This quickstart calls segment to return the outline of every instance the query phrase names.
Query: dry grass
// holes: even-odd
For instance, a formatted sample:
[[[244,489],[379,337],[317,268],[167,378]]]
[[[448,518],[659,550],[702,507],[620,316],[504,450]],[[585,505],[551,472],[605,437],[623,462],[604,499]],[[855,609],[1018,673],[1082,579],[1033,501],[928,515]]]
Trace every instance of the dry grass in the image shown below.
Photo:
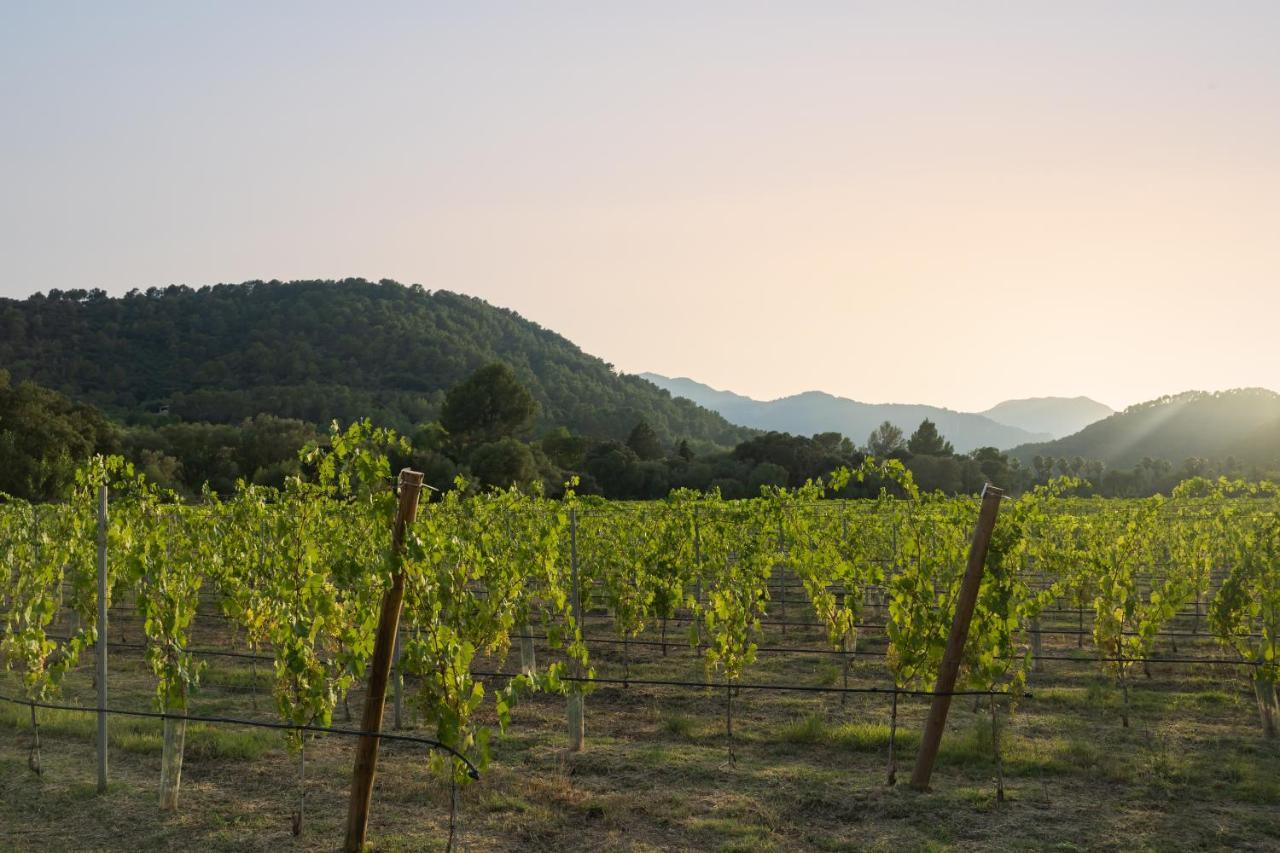
[[[729,763],[722,691],[601,687],[587,698],[588,746],[582,754],[567,754],[563,699],[532,696],[517,707],[511,732],[496,744],[490,769],[461,793],[461,836],[470,850],[612,850],[1187,849],[1224,848],[1272,850],[1280,847],[1280,748],[1259,739],[1251,697],[1241,676],[1223,668],[1153,667],[1152,679],[1139,678],[1133,694],[1131,729],[1120,727],[1116,694],[1088,663],[1051,662],[1047,674],[1032,676],[1032,693],[1000,727],[1009,802],[997,803],[988,710],[955,700],[932,794],[885,786],[889,702],[886,696],[832,696],[744,691],[735,700],[735,762]],[[352,743],[332,736],[308,746],[307,824],[300,840],[291,836],[289,819],[297,798],[297,766],[278,733],[226,727],[191,727],[179,814],[158,812],[159,724],[148,720],[112,720],[111,790],[95,794],[91,715],[42,712],[44,776],[37,777],[25,767],[31,734],[26,709],[0,706],[0,850],[332,850],[341,841],[352,758]],[[389,742],[383,748],[370,837],[377,850],[442,850],[447,833],[448,786],[428,772],[422,749]],[[244,662],[217,658],[193,711],[254,715],[247,689],[265,682],[261,667],[256,682]],[[832,682],[830,657],[773,656],[751,669],[751,681]],[[632,647],[632,676],[701,677],[700,665],[691,652]],[[147,708],[150,678],[139,660],[120,656],[112,663],[112,705]],[[898,720],[899,779],[909,776],[926,707],[922,700],[902,701]],[[861,657],[854,673],[855,684],[886,684],[880,661]],[[67,696],[87,700],[90,673],[81,670],[68,683]],[[256,716],[270,719],[269,694],[258,695]],[[599,661],[603,673],[619,662],[605,654]]]

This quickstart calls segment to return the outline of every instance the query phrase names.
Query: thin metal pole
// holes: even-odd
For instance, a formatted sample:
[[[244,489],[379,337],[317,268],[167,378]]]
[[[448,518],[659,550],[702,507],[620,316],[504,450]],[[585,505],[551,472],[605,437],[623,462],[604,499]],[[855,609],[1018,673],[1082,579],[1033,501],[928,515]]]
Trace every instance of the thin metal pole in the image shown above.
[[[702,561],[699,518],[696,505],[693,511],[693,518],[695,575],[696,579],[694,594],[695,605],[700,608],[702,603]],[[695,611],[693,615],[694,633],[696,643],[701,644],[701,614]]]
[[[570,546],[573,614],[577,627],[581,628],[581,602],[578,569],[577,538],[577,526],[576,507],[571,507],[569,512],[570,530]]]
[[[107,656],[108,652],[107,633],[107,597],[108,593],[107,558],[108,487],[104,484],[99,486],[97,513],[97,586],[98,600],[96,652],[97,708],[97,768],[98,772],[97,789],[100,794],[106,793],[108,773],[108,717]]]
[[[778,520],[778,538],[780,590],[780,597],[782,624],[782,636],[787,637],[787,624],[786,565],[785,542],[783,526],[783,519],[780,512]]]
[[[585,705],[583,693],[571,689],[567,702],[567,720],[569,732],[569,750],[575,752],[580,751],[584,748],[585,734]],[[572,591],[572,608],[576,631],[582,632],[582,619],[578,564],[577,541],[577,516],[575,507],[569,507],[570,553]],[[580,667],[575,664],[572,671],[576,677],[581,677]]]

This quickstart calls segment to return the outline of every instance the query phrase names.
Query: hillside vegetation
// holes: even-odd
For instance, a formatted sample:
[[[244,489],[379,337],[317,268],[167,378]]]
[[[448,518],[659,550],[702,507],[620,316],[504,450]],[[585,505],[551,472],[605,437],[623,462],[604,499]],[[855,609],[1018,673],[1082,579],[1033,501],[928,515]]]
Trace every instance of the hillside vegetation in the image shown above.
[[[667,443],[686,439],[695,447],[729,447],[752,434],[685,400],[677,400],[641,378],[618,374],[609,364],[514,312],[468,296],[394,283],[350,279],[341,281],[256,282],[198,288],[171,285],[112,298],[101,291],[53,291],[23,300],[0,300],[0,366],[8,369],[15,383],[29,379],[126,420],[145,420],[145,413],[165,413],[180,420],[232,425],[262,413],[318,424],[365,417],[406,431],[438,416],[445,392],[484,365],[498,360],[510,366],[539,404],[534,431],[562,426],[586,435],[623,441],[642,419]]]
[[[1073,435],[1055,441],[1022,445],[1010,453],[1025,464],[1037,456],[1074,457],[1101,461],[1113,468],[1137,465],[1144,459],[1161,459],[1177,462],[1190,458],[1225,460],[1229,458],[1246,465],[1270,465],[1280,456],[1280,395],[1268,390],[1255,388],[1212,393],[1192,391],[1139,404],[1091,425]]]

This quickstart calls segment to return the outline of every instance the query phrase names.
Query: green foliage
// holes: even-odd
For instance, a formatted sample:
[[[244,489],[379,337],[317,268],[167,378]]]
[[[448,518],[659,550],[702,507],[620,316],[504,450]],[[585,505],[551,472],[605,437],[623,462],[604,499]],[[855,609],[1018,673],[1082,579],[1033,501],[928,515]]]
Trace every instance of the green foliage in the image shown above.
[[[889,421],[885,421],[869,435],[867,442],[867,450],[871,455],[881,458],[887,458],[905,449],[904,435],[902,429],[896,426]]]
[[[907,441],[906,449],[913,455],[950,456],[954,454],[954,447],[939,434],[936,424],[925,418]]]
[[[538,468],[533,454],[528,446],[510,437],[477,446],[469,455],[470,469],[482,485],[503,488],[515,485],[527,487],[538,479]]]
[[[435,725],[438,740],[464,753],[473,754],[482,767],[488,758],[488,731],[473,720],[485,696],[484,688],[471,673],[477,654],[501,657],[508,652],[512,629],[535,618],[538,610],[562,627],[548,632],[559,645],[568,634],[566,649],[571,659],[585,664],[585,651],[565,591],[561,544],[567,527],[567,513],[537,496],[525,496],[516,489],[494,491],[464,500],[462,487],[448,493],[440,503],[431,505],[409,536],[405,572],[404,639],[401,658],[404,671],[422,680],[414,702]],[[563,664],[554,664],[544,675],[518,675],[494,695],[499,730],[506,728],[510,708],[520,689],[559,689]],[[465,764],[436,754],[433,759],[440,767],[447,763],[458,782],[466,781]]]
[[[81,653],[97,639],[97,509],[99,488],[133,480],[134,472],[121,458],[96,456],[76,471],[70,501],[60,506],[38,506],[14,500],[0,515],[4,529],[3,544],[9,577],[0,594],[0,602],[4,607],[4,632],[0,639],[0,658],[6,668],[19,666],[29,698],[40,701],[56,691],[66,673],[78,663]],[[49,636],[49,627],[64,606],[74,614],[76,622],[68,640],[60,641]],[[117,578],[109,577],[108,592],[115,587]],[[109,547],[117,537],[108,539]]]
[[[665,454],[660,437],[647,422],[641,420],[632,430],[627,439],[626,444],[636,455],[640,460],[649,461],[661,459]]]
[[[177,420],[235,425],[264,412],[322,427],[334,419],[348,423],[366,417],[404,433],[440,416],[445,393],[477,370],[496,361],[507,365],[540,406],[535,430],[564,426],[576,434],[622,441],[641,417],[668,443],[685,436],[702,448],[729,447],[751,433],[688,401],[676,399],[641,378],[622,375],[557,334],[477,298],[393,282],[343,281],[254,282],[198,288],[175,286],[133,292],[121,298],[90,298],[74,293],[37,295],[23,301],[0,299],[0,364],[10,369],[15,381],[30,379],[139,424]]]
[[[520,383],[511,369],[503,363],[497,362],[482,367],[465,380],[448,391],[441,413],[441,424],[454,436],[469,443],[490,442],[519,433],[530,424],[537,411],[537,403],[529,392]]]
[[[522,691],[577,692],[595,677],[574,598],[574,568],[583,607],[608,610],[618,635],[627,642],[682,614],[693,616],[689,644],[702,647],[708,675],[732,687],[755,662],[762,621],[775,610],[770,591],[784,572],[800,581],[833,650],[853,653],[867,594],[886,595],[887,671],[899,687],[931,687],[946,643],[978,502],[921,492],[903,461],[871,459],[795,487],[767,485],[756,498],[729,501],[716,491],[676,490],[659,503],[625,504],[577,496],[573,479],[551,500],[535,486],[484,491],[462,480],[438,500],[422,504],[400,555],[392,551],[392,455],[409,451],[406,440],[360,421],[303,452],[314,482],[292,477],[279,489],[242,482],[226,501],[207,491],[199,505],[184,505],[119,458],[95,457],[77,473],[70,501],[43,507],[15,500],[0,506],[0,651],[6,667],[18,670],[32,699],[50,695],[96,634],[96,495],[104,483],[114,495],[107,533],[110,596],[133,595],[141,614],[158,707],[181,711],[199,685],[200,665],[187,650],[201,592],[211,590],[251,647],[270,650],[276,713],[291,725],[328,724],[341,697],[366,673],[384,593],[399,579],[404,586],[402,669],[420,684],[412,699],[442,742],[483,764],[488,750],[487,701],[500,733]],[[961,685],[1018,693],[1028,676],[1030,623],[1058,596],[1094,610],[1094,638],[1102,663],[1122,681],[1134,663],[1150,656],[1157,634],[1179,608],[1210,590],[1209,568],[1226,565],[1229,571],[1209,609],[1209,628],[1253,668],[1263,720],[1275,718],[1280,512],[1274,487],[1192,479],[1168,499],[1113,501],[1074,498],[1082,482],[1067,477],[1006,502],[995,529],[963,659]],[[482,659],[503,660],[517,628],[542,629],[557,660],[489,691],[474,673]],[[48,627],[66,607],[77,616],[70,641],[53,640]],[[834,502],[829,495],[876,487],[871,500]],[[440,754],[436,767],[462,781],[464,764]]]
[[[115,429],[98,411],[89,406],[73,403],[62,395],[28,382],[11,387],[7,372],[0,371],[0,492],[31,501],[45,501],[63,497],[72,486],[77,466],[94,453],[111,452],[118,440]]]

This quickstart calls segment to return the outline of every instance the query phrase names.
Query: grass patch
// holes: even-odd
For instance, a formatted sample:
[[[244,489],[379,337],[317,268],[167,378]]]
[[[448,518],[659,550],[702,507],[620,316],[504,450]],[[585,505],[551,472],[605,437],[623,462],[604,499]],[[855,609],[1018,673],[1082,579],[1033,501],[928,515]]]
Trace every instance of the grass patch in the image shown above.
[[[1216,710],[1241,706],[1241,701],[1239,695],[1219,690],[1204,690],[1192,693],[1180,693],[1173,696],[1169,704],[1173,710]]]
[[[779,733],[779,737],[783,742],[795,744],[814,744],[830,742],[830,736],[824,718],[819,714],[809,714],[793,720],[782,728]]]
[[[886,723],[855,722],[843,724],[832,729],[831,742],[844,748],[859,752],[887,752],[890,738],[890,726]],[[900,724],[895,734],[895,750],[905,750],[913,753],[919,748],[921,733],[913,728],[909,729]]]
[[[267,730],[239,729],[196,722],[188,723],[183,756],[196,760],[258,760],[269,750],[280,745],[280,738]],[[109,743],[112,748],[134,754],[160,754],[163,743],[163,723],[160,719],[111,716],[108,722]],[[96,737],[96,714],[90,709],[79,711],[51,709],[36,709],[42,737],[62,737],[91,743]],[[31,732],[30,708],[6,703],[0,707],[0,726]]]
[[[659,730],[668,736],[685,739],[689,739],[693,734],[695,727],[695,721],[691,716],[679,711],[670,711],[661,714],[659,722]]]
[[[265,697],[270,698],[272,679],[272,667],[268,664],[258,668],[256,676],[252,669],[232,668],[221,670],[212,668],[205,670],[201,677],[201,686],[232,688],[258,691]]]
[[[184,753],[189,759],[206,760],[254,761],[262,757],[270,750],[279,748],[284,744],[280,733],[262,730],[225,728],[203,723],[190,723],[187,729]]]

